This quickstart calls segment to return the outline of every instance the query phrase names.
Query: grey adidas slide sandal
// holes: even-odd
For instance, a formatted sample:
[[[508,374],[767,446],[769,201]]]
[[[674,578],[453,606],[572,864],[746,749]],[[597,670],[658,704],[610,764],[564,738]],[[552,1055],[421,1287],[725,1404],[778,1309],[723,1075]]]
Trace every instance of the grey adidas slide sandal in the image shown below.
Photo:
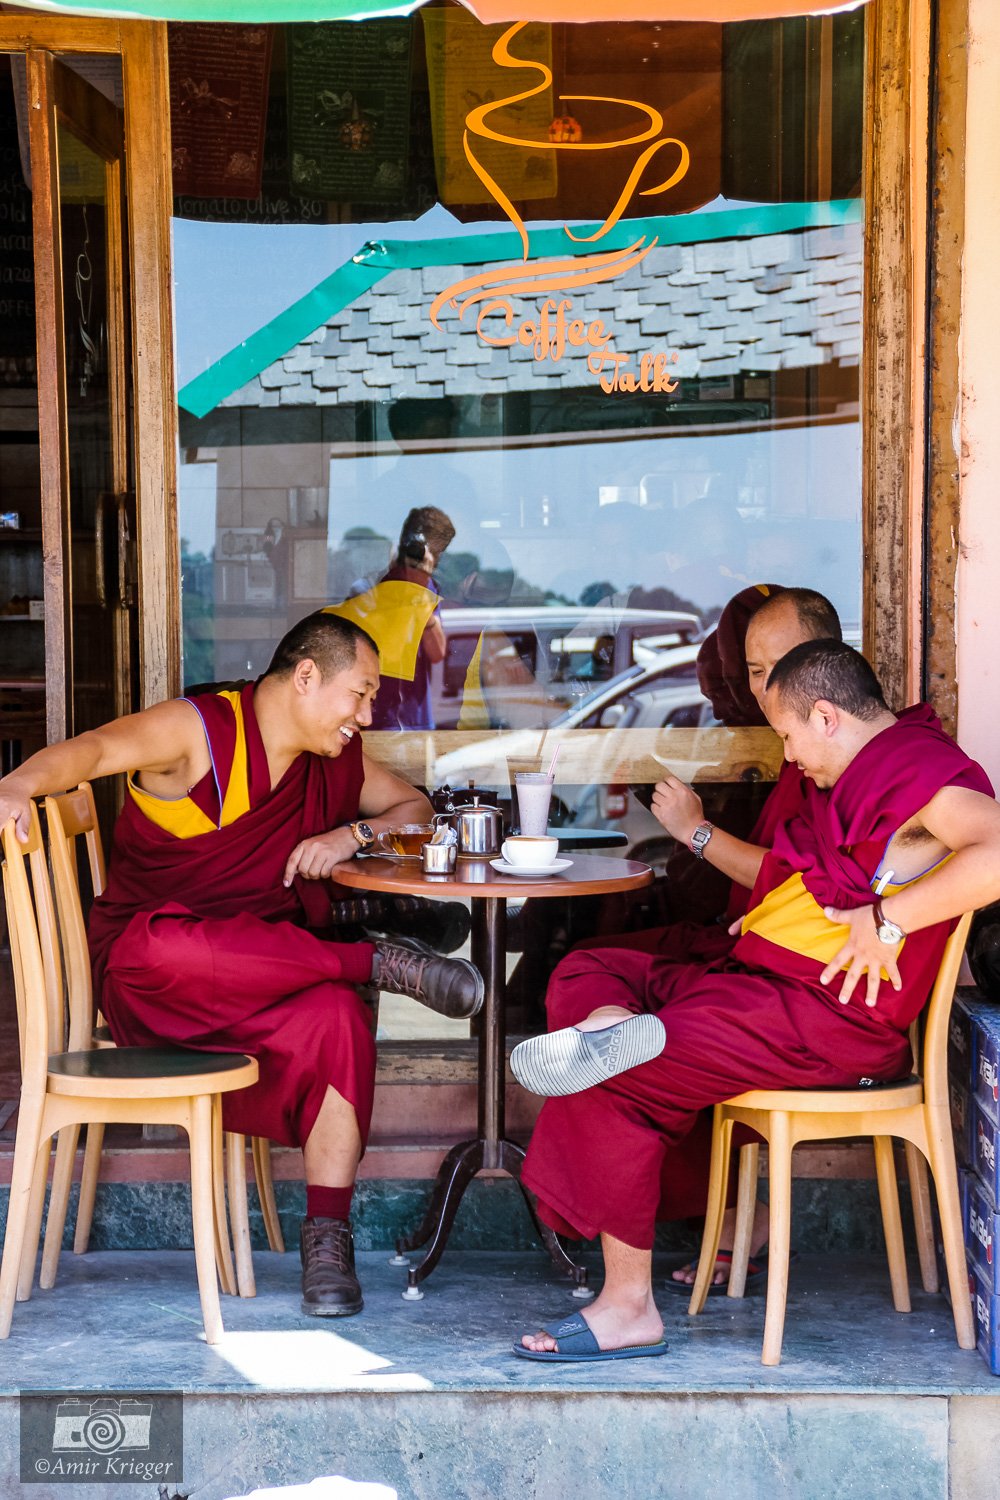
[[[666,1031],[659,1017],[643,1013],[598,1030],[584,1031],[572,1027],[527,1039],[513,1048],[510,1058],[511,1069],[518,1082],[530,1092],[547,1097],[570,1095],[605,1082],[660,1055],[666,1045]]]

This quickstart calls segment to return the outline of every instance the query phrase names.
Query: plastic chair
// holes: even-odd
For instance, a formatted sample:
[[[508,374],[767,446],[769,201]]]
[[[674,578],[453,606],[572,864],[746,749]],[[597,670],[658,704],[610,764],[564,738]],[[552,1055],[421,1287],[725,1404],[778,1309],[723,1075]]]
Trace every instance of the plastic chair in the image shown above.
[[[92,790],[87,781],[72,791],[44,799],[57,906],[67,948],[66,958],[69,999],[70,1048],[115,1045],[99,1014],[95,1014],[90,963],[80,901],[76,841],[84,838],[93,894],[99,896],[106,886],[106,867]],[[245,1173],[242,1185],[232,1174],[232,1163],[244,1160],[238,1137],[227,1134],[230,1211],[237,1266],[234,1280],[225,1225],[225,1193],[220,1120],[216,1133],[215,1197],[220,1226],[220,1274],[224,1290],[251,1297],[255,1293],[247,1217]],[[68,1203],[77,1140],[58,1143],[40,1283],[44,1287],[53,1285]],[[87,1253],[103,1144],[103,1126],[96,1124],[88,1127],[73,1248],[76,1254]],[[284,1248],[272,1183],[269,1143],[265,1138],[252,1138],[254,1172],[270,1249],[283,1252]]]
[[[875,1088],[815,1090],[753,1090],[733,1098],[715,1107],[708,1205],[697,1274],[688,1310],[693,1316],[703,1310],[718,1252],[725,1202],[733,1124],[741,1121],[768,1141],[770,1198],[767,1296],[762,1364],[780,1363],[787,1292],[791,1213],[791,1156],[797,1143],[872,1135],[894,1307],[902,1313],[911,1310],[892,1139],[903,1138],[917,1160],[926,1159],[935,1185],[957,1341],[961,1349],[975,1348],[947,1087],[947,1038],[949,1015],[972,913],[962,916],[948,940],[926,1012],[926,1023],[917,1074],[899,1082]],[[749,1144],[741,1150],[736,1230],[728,1295],[740,1298],[744,1293],[756,1194],[759,1145]],[[926,1262],[930,1219],[923,1173],[910,1165],[925,1286],[929,1277]]]
[[[9,1336],[15,1299],[30,1297],[35,1252],[38,1243],[52,1136],[91,1123],[169,1123],[187,1131],[190,1147],[193,1242],[206,1341],[216,1344],[223,1333],[216,1276],[217,1229],[213,1191],[213,1116],[222,1093],[252,1085],[258,1078],[257,1062],[240,1054],[206,1053],[176,1049],[118,1048],[50,1051],[50,1037],[62,1043],[62,1009],[54,1004],[62,982],[54,913],[37,809],[32,804],[28,845],[19,845],[11,820],[2,829],[4,891],[8,914],[18,1016],[22,1080],[8,1213],[0,1275],[0,1339]]]

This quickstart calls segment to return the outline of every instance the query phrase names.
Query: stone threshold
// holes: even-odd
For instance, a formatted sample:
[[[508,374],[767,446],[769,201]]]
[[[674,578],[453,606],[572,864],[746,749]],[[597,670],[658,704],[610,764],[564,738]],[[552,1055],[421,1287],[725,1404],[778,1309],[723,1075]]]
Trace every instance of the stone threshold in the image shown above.
[[[1000,1445],[1000,1386],[976,1354],[958,1350],[944,1299],[923,1295],[912,1272],[913,1313],[894,1314],[882,1256],[804,1255],[793,1267],[782,1365],[768,1370],[759,1363],[764,1299],[713,1299],[697,1320],[663,1286],[671,1261],[658,1261],[656,1287],[670,1352],[663,1358],[570,1367],[518,1361],[510,1349],[519,1332],[580,1308],[538,1253],[447,1253],[416,1304],[401,1300],[405,1273],[375,1252],[358,1257],[367,1306],[361,1316],[324,1324],[299,1313],[297,1256],[256,1253],[257,1297],[223,1299],[224,1338],[216,1347],[203,1343],[191,1254],[127,1252],[63,1258],[56,1287],[17,1305],[0,1375],[0,1494],[18,1494],[18,1390],[184,1391],[184,1471],[178,1494],[218,1500],[260,1487],[307,1483],[321,1473],[391,1485],[402,1500],[564,1500],[568,1494],[591,1500],[762,1500],[977,1500],[996,1493],[996,1454]],[[91,1500],[120,1500],[121,1487],[87,1485]],[[38,1500],[58,1500],[70,1490],[33,1485]]]

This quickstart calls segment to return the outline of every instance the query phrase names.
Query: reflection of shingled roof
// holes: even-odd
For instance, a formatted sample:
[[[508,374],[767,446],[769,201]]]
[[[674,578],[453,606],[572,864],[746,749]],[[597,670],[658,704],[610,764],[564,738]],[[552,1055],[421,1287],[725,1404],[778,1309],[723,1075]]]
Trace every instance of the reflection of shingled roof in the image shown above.
[[[640,266],[619,279],[574,291],[572,317],[603,320],[618,352],[631,354],[634,369],[642,352],[679,351],[679,376],[704,378],[829,364],[856,365],[860,354],[862,235],[860,223],[851,223],[744,238],[654,247]],[[393,271],[224,401],[224,406],[309,406],[410,397],[513,392],[538,388],[539,383],[574,387],[594,383],[583,350],[569,350],[559,363],[534,362],[529,348],[489,349],[471,326],[449,311],[438,330],[429,321],[429,307],[437,294],[452,283],[481,271],[481,266],[434,266]],[[534,305],[526,300],[514,305],[519,317],[533,316]]]

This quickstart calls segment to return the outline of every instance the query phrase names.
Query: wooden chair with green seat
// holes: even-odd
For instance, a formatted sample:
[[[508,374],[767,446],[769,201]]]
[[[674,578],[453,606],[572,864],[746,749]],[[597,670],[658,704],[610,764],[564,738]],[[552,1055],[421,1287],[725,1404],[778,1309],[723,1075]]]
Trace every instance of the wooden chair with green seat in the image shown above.
[[[84,838],[94,896],[100,895],[106,884],[106,869],[92,789],[86,781],[68,793],[44,799],[57,906],[66,911],[65,930],[73,935],[67,960],[70,1002],[71,1046],[114,1045],[108,1031],[95,1016],[89,955],[82,921],[76,843]],[[254,1296],[253,1269],[249,1254],[249,1231],[245,1208],[246,1188],[230,1177],[230,1200],[234,1242],[237,1247],[237,1274],[234,1280],[229,1254],[228,1237],[223,1228],[219,1236],[220,1270],[225,1291]],[[42,1286],[52,1285],[47,1276],[54,1277],[67,1209],[76,1145],[58,1145],[41,1279]],[[74,1241],[74,1253],[81,1254],[87,1251],[103,1142],[103,1128],[99,1125],[88,1127]],[[252,1142],[255,1177],[269,1243],[273,1250],[284,1250],[271,1179],[269,1142],[255,1137]],[[226,1225],[220,1124],[215,1133],[217,1168],[214,1180],[219,1226]],[[235,1161],[237,1148],[229,1154]]]
[[[787,1292],[791,1213],[791,1156],[798,1142],[873,1136],[878,1186],[894,1305],[900,1313],[911,1310],[892,1139],[901,1138],[928,1163],[936,1192],[957,1343],[965,1350],[976,1346],[970,1305],[947,1084],[947,1041],[949,1017],[972,913],[963,916],[949,938],[927,1008],[922,1047],[914,1054],[916,1074],[897,1083],[871,1088],[816,1090],[752,1090],[715,1107],[708,1205],[697,1274],[689,1306],[692,1316],[703,1311],[716,1261],[724,1211],[733,1124],[743,1122],[768,1142],[770,1188],[767,1296],[762,1364],[780,1363]],[[741,1298],[745,1289],[757,1180],[758,1144],[750,1144],[741,1150],[736,1231],[728,1295]],[[929,1282],[926,1261],[930,1220],[928,1203],[922,1201],[916,1211],[924,1286]],[[920,1177],[911,1164],[911,1181],[917,1181],[916,1198],[921,1199]]]
[[[217,1343],[223,1333],[216,1275],[216,1220],[213,1190],[212,1120],[222,1093],[252,1085],[258,1078],[257,1062],[240,1054],[201,1053],[179,1049],[95,1048],[73,1051],[50,1050],[50,1036],[62,1043],[61,1018],[52,1018],[50,998],[62,982],[51,892],[37,809],[31,805],[28,845],[18,843],[12,820],[2,828],[3,881],[9,924],[18,1018],[22,1079],[7,1221],[0,1274],[0,1339],[9,1336],[15,1297],[30,1295],[35,1250],[38,1244],[52,1136],[87,1123],[159,1123],[179,1126],[189,1135],[193,1240],[200,1298],[207,1342]]]

